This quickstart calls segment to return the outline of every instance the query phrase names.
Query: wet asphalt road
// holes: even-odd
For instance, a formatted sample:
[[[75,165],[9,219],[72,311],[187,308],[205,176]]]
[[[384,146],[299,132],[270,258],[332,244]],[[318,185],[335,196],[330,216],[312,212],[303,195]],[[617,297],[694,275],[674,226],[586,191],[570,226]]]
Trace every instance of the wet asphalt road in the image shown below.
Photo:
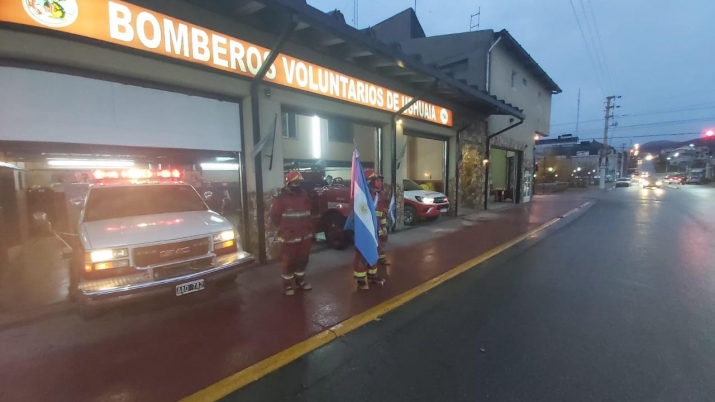
[[[715,401],[715,187],[688,186],[676,189],[644,190],[634,187],[587,193],[599,199],[590,209],[422,296],[407,305],[261,379],[225,399],[233,401],[690,401]]]

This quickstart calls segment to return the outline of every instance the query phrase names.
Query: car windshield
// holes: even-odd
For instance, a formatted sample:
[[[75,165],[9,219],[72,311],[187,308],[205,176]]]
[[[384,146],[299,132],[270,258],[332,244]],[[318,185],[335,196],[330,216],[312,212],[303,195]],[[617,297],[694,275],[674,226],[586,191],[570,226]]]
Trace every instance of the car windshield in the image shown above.
[[[404,179],[403,182],[404,191],[408,191],[423,190],[423,189],[420,185],[413,181],[408,179]]]
[[[87,201],[84,217],[85,222],[156,214],[197,211],[205,211],[209,209],[195,190],[190,185],[138,185],[136,186],[106,187],[93,188],[90,192]]]

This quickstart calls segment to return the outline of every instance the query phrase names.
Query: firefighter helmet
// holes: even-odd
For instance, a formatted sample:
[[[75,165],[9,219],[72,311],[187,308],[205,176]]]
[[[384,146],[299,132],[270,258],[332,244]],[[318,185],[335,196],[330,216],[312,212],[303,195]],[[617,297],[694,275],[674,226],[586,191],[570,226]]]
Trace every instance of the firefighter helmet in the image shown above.
[[[302,182],[304,179],[301,173],[297,171],[290,171],[285,174],[285,186],[287,187],[290,183],[297,182]]]
[[[371,168],[368,168],[364,170],[365,177],[368,181],[373,180],[375,180],[381,178],[382,176],[378,174],[375,170]]]

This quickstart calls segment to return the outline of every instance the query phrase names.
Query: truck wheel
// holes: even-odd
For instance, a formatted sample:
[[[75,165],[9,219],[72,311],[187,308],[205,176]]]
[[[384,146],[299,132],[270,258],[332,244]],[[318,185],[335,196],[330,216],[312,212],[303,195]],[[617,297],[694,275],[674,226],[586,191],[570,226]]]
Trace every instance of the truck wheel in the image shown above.
[[[412,226],[416,224],[417,223],[419,218],[418,217],[417,212],[415,208],[409,205],[407,205],[404,209],[404,224],[408,226]]]
[[[327,243],[329,247],[339,250],[345,249],[350,244],[351,236],[344,229],[346,218],[338,213],[334,213],[326,216],[323,225]]]

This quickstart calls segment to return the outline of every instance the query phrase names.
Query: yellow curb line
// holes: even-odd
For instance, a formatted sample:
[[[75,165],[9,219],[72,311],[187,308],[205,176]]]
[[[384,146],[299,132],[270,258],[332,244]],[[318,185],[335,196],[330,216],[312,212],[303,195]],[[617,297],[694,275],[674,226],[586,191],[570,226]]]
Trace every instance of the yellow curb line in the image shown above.
[[[571,210],[565,214],[551,220],[525,234],[520,236],[462,264],[422,284],[315,335],[239,372],[224,379],[183,399],[182,402],[194,402],[215,401],[227,395],[294,361],[306,354],[332,341],[357,329],[396,308],[401,306],[422,294],[463,273],[521,242],[590,204],[589,202]]]

